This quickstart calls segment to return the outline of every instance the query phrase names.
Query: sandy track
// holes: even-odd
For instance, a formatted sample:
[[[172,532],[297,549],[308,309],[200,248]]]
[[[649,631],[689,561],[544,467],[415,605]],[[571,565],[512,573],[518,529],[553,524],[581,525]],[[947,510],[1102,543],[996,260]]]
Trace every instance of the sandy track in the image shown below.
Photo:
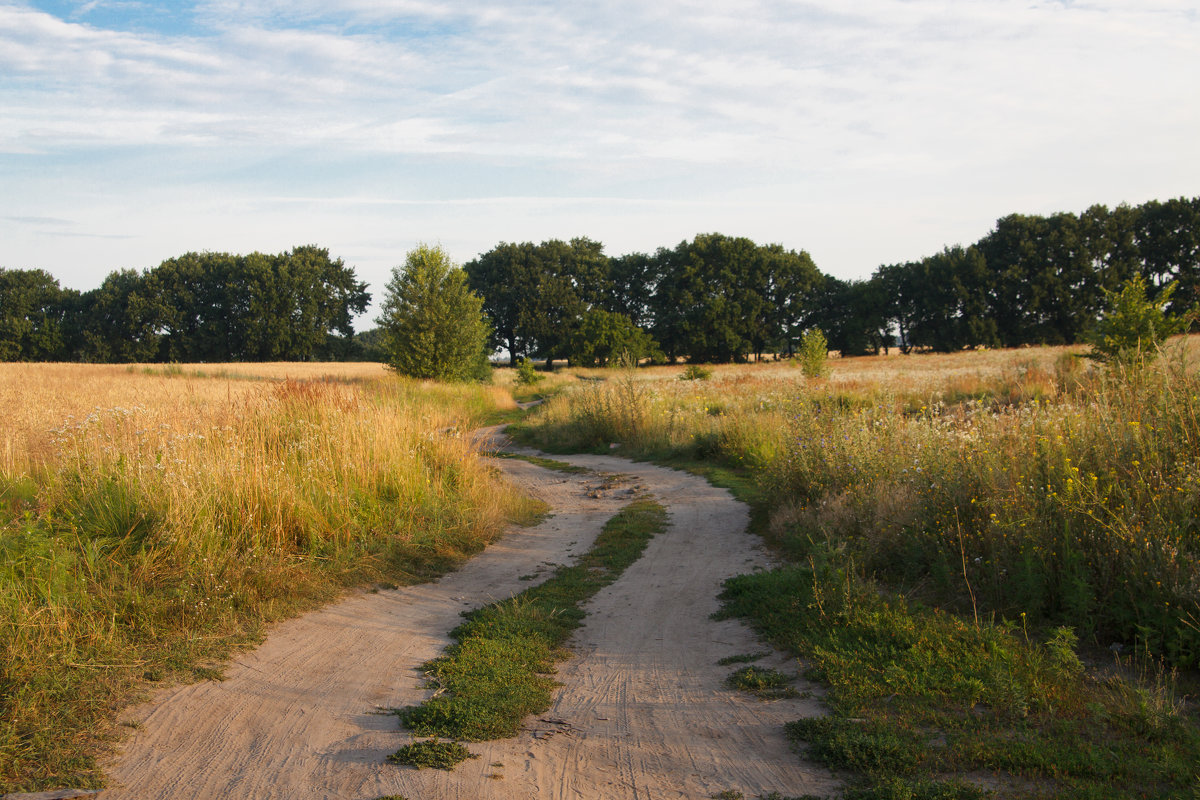
[[[500,465],[515,483],[552,504],[555,516],[534,529],[516,529],[457,571],[432,584],[355,596],[277,627],[262,646],[228,667],[225,680],[166,690],[128,716],[139,725],[108,769],[113,787],[97,796],[106,800],[165,798],[330,798],[368,800],[388,795],[423,798],[706,798],[726,789],[757,793],[828,794],[838,786],[829,773],[804,765],[783,742],[782,722],[819,711],[810,700],[761,702],[721,687],[731,668],[715,665],[720,657],[762,649],[740,622],[711,622],[721,579],[765,563],[745,529],[746,513],[729,495],[695,476],[604,456],[571,456],[563,459],[604,472],[632,475],[632,482],[596,496],[596,476],[567,476],[508,459]],[[562,665],[556,706],[515,739],[470,746],[482,756],[450,773],[390,766],[383,759],[408,740],[393,717],[375,710],[419,703],[427,694],[417,667],[443,650],[462,610],[507,597],[531,585],[519,579],[584,552],[608,518],[627,502],[633,482],[649,490],[670,509],[670,529],[653,540],[644,557],[588,604],[588,620],[572,644],[579,656]]]

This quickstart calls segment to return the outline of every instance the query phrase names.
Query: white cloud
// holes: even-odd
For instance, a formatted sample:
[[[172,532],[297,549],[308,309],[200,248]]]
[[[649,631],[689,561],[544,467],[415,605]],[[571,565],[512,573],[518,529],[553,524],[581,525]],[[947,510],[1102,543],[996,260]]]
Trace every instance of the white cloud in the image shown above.
[[[65,19],[0,1],[0,151],[11,154],[0,175],[10,197],[0,200],[0,216],[77,218],[87,233],[139,217],[154,218],[164,257],[191,247],[223,247],[270,238],[289,246],[296,206],[274,205],[228,215],[229,198],[276,196],[381,197],[368,211],[334,202],[305,206],[303,229],[352,246],[401,209],[409,224],[429,226],[412,237],[471,242],[466,258],[502,239],[581,234],[611,238],[610,250],[666,244],[702,229],[744,233],[812,250],[821,266],[844,275],[976,237],[1001,213],[1059,210],[1196,191],[1200,175],[1193,142],[1200,110],[1191,99],[1200,80],[1200,23],[1190,0],[971,0],[753,1],[702,0],[596,3],[388,0],[204,0],[196,9],[197,26],[184,35],[95,27],[84,12]],[[8,247],[32,254],[71,253],[0,232]],[[211,242],[181,236],[166,207],[195,224]],[[94,208],[101,201],[117,207],[109,218]]]

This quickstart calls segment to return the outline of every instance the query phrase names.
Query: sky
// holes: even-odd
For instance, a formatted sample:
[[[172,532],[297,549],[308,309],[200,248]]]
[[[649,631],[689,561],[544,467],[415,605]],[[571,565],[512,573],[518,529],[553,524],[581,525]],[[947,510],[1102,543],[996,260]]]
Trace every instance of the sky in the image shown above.
[[[440,244],[461,264],[500,243],[586,236],[601,242],[610,256],[673,246],[700,233],[718,232],[810,252],[820,270],[844,279],[867,278],[879,265],[918,259],[954,244],[975,242],[1009,213],[1044,214],[1200,194],[1200,5],[1193,0],[610,0],[598,3],[537,0],[0,0],[0,268],[47,270],[64,286],[87,291],[115,269],[145,269],[188,251],[281,252],[306,243],[327,247],[369,284],[377,303],[357,324],[369,328],[391,271],[417,243]]]

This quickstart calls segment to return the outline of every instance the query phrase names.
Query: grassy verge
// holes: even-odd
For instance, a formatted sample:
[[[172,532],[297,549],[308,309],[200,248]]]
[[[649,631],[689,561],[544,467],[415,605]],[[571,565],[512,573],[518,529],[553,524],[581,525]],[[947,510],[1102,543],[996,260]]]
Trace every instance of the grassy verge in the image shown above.
[[[488,414],[504,397],[485,387],[440,387],[396,379],[235,381],[82,366],[0,365],[20,380],[0,380],[0,406],[13,422],[0,433],[0,792],[101,785],[96,759],[120,733],[118,710],[157,682],[219,677],[212,664],[261,639],[266,624],[330,600],[350,585],[412,583],[441,573],[483,547],[510,521],[538,511],[506,490],[457,430]]]
[[[789,724],[788,734],[806,745],[810,757],[860,776],[849,798],[975,798],[993,790],[1003,797],[1106,798],[1186,798],[1200,783],[1200,731],[1162,673],[1142,685],[1115,671],[1106,676],[1087,671],[1076,654],[1074,633],[1062,627],[1040,643],[1011,626],[979,624],[882,596],[875,587],[846,574],[829,561],[814,559],[812,564],[730,579],[723,596],[727,614],[744,617],[768,640],[810,664],[810,676],[827,684],[831,715]]]
[[[521,427],[526,442],[559,451],[604,449],[697,470],[752,504],[754,525],[794,566],[732,581],[725,596],[729,613],[744,617],[774,643],[805,660],[830,689],[831,716],[789,727],[810,755],[852,775],[851,798],[975,798],[991,790],[1004,797],[1193,797],[1200,782],[1200,721],[1191,698],[1200,643],[1200,546],[1194,514],[1200,487],[1195,445],[1200,439],[1200,376],[1179,361],[1126,377],[1083,369],[1069,352],[1034,361],[1023,354],[985,354],[991,377],[972,376],[966,354],[946,358],[954,366],[939,382],[932,373],[939,358],[892,359],[928,371],[917,390],[901,390],[905,380],[890,372],[888,382],[803,380],[747,369],[703,381],[614,379],[555,398]]]
[[[431,682],[443,691],[421,705],[398,711],[403,723],[416,734],[471,742],[515,736],[526,716],[549,708],[554,681],[549,676],[556,661],[566,657],[563,645],[585,616],[582,604],[618,576],[640,556],[650,538],[665,528],[666,513],[662,506],[649,500],[638,500],[623,509],[608,522],[590,550],[575,565],[560,567],[550,579],[504,602],[493,604],[467,614],[467,621],[450,633],[455,642],[443,656],[425,665]]]

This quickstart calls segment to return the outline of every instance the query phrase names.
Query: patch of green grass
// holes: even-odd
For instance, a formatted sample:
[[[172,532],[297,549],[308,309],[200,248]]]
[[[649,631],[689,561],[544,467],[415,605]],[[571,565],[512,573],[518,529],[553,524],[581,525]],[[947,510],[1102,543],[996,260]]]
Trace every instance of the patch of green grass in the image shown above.
[[[726,666],[734,664],[747,663],[751,663],[767,656],[767,652],[758,652],[760,653],[740,654],[732,655],[718,660],[717,664],[721,666]]]
[[[389,762],[413,767],[417,769],[432,768],[450,771],[462,761],[478,757],[460,743],[442,741],[434,738],[426,741],[414,742],[404,746],[386,758]]]
[[[449,634],[456,642],[439,658],[424,666],[431,683],[444,690],[426,702],[397,712],[405,726],[420,735],[442,736],[465,741],[480,741],[514,736],[526,716],[549,708],[554,681],[548,676],[557,661],[567,657],[561,647],[585,616],[580,606],[602,588],[616,580],[626,567],[638,559],[650,538],[665,528],[667,514],[662,506],[646,499],[630,503],[607,523],[590,550],[573,566],[560,566],[550,579],[507,600],[467,613],[465,622]]]
[[[752,694],[763,699],[774,699],[795,697],[798,693],[794,687],[790,685],[792,679],[777,670],[750,665],[738,670],[731,674],[726,680],[726,684],[731,688]]]
[[[1200,781],[1200,739],[1194,713],[1171,701],[1165,683],[1155,692],[1121,677],[1091,677],[1074,654],[1074,635],[1062,628],[1041,643],[1003,625],[977,624],[943,612],[909,605],[902,599],[885,599],[874,586],[816,558],[809,567],[794,566],[730,579],[722,596],[727,614],[744,617],[770,641],[811,663],[810,676],[827,684],[831,716],[791,722],[787,734],[806,745],[808,756],[856,776],[846,798],[973,798],[986,796],[978,786],[941,777],[986,772],[1041,790],[1006,789],[1005,797],[1105,798],[1182,796]]]
[[[495,457],[521,460],[546,469],[571,474],[579,474],[595,472],[588,468],[556,460],[533,455],[507,452],[498,452],[490,455]]]

